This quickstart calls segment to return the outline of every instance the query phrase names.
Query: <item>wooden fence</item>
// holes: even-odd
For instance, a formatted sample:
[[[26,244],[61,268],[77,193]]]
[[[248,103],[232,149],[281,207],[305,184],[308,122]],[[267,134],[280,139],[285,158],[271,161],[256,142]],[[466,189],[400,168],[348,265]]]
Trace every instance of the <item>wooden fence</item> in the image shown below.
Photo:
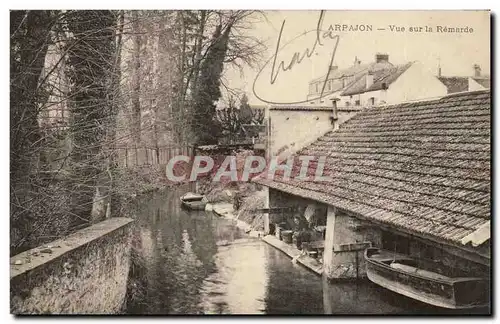
[[[117,147],[118,154],[121,167],[127,168],[137,166],[159,165],[167,164],[170,159],[175,156],[182,155],[193,157],[195,150],[193,146],[172,146],[150,147],[129,146],[127,147]]]

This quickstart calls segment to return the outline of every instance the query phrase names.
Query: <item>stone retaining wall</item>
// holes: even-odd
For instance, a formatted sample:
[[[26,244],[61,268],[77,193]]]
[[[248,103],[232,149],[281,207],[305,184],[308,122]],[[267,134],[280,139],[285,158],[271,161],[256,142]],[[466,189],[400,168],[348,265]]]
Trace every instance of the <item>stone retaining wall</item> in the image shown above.
[[[46,245],[18,254],[10,259],[10,289],[11,313],[16,314],[111,314],[120,312],[125,298],[130,258],[130,225],[133,220],[128,218],[112,218],[81,230],[63,239],[58,240]]]

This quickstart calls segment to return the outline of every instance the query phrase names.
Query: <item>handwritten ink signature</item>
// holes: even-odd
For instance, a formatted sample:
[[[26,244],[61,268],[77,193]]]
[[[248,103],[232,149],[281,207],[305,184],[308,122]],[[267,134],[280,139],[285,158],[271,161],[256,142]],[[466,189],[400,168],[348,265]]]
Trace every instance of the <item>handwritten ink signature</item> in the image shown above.
[[[331,30],[325,31],[322,29],[325,11],[323,9],[320,13],[316,28],[298,35],[288,42],[282,45],[281,44],[281,40],[286,20],[283,20],[278,37],[276,48],[274,53],[265,63],[258,73],[253,84],[253,94],[259,99],[270,104],[298,104],[307,102],[315,99],[322,98],[324,93],[327,82],[330,72],[330,67],[332,64],[335,56],[339,41],[339,35],[333,35]],[[290,102],[279,102],[263,98],[256,90],[256,83],[260,80],[265,68],[272,62],[269,84],[273,85],[281,74],[289,73],[306,58],[310,58],[315,53],[318,46],[321,47],[326,45],[322,44],[324,40],[328,41],[333,40],[333,51],[329,61],[328,68],[319,97],[307,100]],[[317,33],[312,47],[308,47],[302,52],[295,52],[290,61],[286,63],[282,60],[279,61],[279,54],[283,49],[310,33]]]

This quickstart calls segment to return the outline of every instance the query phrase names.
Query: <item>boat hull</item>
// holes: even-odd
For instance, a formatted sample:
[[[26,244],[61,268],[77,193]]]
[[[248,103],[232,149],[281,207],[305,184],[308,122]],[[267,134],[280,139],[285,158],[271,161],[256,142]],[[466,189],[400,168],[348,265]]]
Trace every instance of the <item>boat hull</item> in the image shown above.
[[[181,203],[183,207],[192,210],[204,210],[207,203],[205,202],[186,202],[182,201]]]
[[[375,251],[372,247],[365,252],[365,257],[368,279],[378,285],[397,293],[433,306],[451,309],[468,309],[489,306],[489,282],[483,278],[452,278],[444,279],[441,275],[436,278],[429,278],[425,276],[407,272],[402,270],[392,268],[388,265],[367,256],[368,250]],[[411,260],[409,257],[399,256],[404,260]]]
[[[182,207],[192,210],[204,210],[208,202],[207,201],[206,197],[196,194],[189,192],[185,194],[180,198]]]

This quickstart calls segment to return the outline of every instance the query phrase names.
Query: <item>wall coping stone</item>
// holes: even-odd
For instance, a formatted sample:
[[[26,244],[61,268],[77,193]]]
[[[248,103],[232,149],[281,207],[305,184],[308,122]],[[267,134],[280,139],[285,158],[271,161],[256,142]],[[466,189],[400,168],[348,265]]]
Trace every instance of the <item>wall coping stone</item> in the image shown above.
[[[54,260],[69,252],[87,244],[97,239],[123,227],[134,221],[132,218],[117,217],[111,218],[80,230],[64,238],[56,240],[52,242],[20,253],[10,258],[10,280],[22,274],[30,271]],[[16,264],[16,263],[22,262],[22,264]]]

